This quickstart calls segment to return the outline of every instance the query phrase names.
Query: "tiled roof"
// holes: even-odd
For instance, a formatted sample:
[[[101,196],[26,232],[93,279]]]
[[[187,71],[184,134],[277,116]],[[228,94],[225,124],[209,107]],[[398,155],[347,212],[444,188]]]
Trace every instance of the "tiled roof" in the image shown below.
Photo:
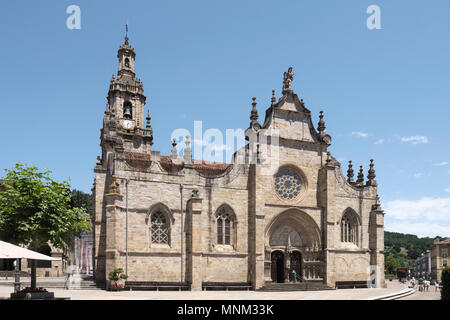
[[[446,239],[442,241],[436,240],[435,239],[434,244],[450,244],[450,238],[446,238]]]
[[[172,158],[173,157],[160,155],[160,163],[164,170],[169,171],[178,171],[182,169],[183,165],[182,163],[173,163]]]
[[[141,167],[145,168],[148,167],[151,163],[151,159],[149,154],[140,153],[132,152],[125,152],[124,154],[127,163],[134,167]]]
[[[194,160],[194,169],[198,172],[205,174],[221,174],[225,172],[231,165],[232,164],[214,162],[204,161],[198,161]]]
[[[213,162],[198,160],[193,160],[193,166],[196,171],[203,174],[208,174],[215,175],[224,173],[231,165],[226,163]],[[184,159],[181,158],[179,163],[174,163],[171,156],[166,156],[160,155],[160,162],[163,168],[168,171],[178,170],[182,169]]]

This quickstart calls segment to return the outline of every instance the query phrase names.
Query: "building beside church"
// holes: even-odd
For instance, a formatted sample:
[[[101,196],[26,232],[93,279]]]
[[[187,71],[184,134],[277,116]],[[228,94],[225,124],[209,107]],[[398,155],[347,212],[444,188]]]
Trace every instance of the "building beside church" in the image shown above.
[[[314,126],[311,112],[292,89],[293,75],[291,67],[284,75],[281,97],[277,98],[274,92],[263,123],[259,122],[255,98],[253,98],[249,127],[245,132],[249,143],[235,153],[230,164],[211,162],[193,159],[188,140],[182,156],[178,156],[175,141],[171,155],[162,155],[152,148],[154,136],[149,112],[145,117],[145,102],[143,83],[135,76],[135,52],[126,39],[118,51],[118,74],[111,79],[100,137],[102,153],[97,159],[93,190],[95,202],[94,227],[94,272],[97,283],[106,283],[108,273],[115,268],[126,268],[130,282],[187,284],[191,290],[201,290],[209,285],[245,284],[256,290],[272,283],[284,283],[294,281],[294,270],[298,281],[313,281],[332,287],[348,284],[366,284],[370,278],[379,284],[384,285],[384,213],[379,204],[373,159],[370,164],[366,180],[362,165],[355,180],[351,161],[345,178],[341,165],[328,151],[332,138],[325,131],[324,114],[320,112],[317,130]]]
[[[418,279],[421,277],[427,279],[431,279],[431,255],[430,250],[428,250],[424,253],[422,253],[420,257],[419,257],[413,262],[411,267],[412,271],[412,276],[413,276]]]
[[[450,249],[450,238],[446,238],[446,239],[441,241],[435,240],[430,250],[431,252],[430,263],[431,261],[431,276],[433,280],[442,281],[442,270],[448,266],[448,256]]]

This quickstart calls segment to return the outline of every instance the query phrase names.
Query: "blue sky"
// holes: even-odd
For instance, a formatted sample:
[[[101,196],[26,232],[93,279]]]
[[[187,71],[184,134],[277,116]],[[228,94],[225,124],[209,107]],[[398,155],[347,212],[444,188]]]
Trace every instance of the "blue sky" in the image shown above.
[[[386,230],[433,236],[450,236],[450,157],[448,120],[450,116],[450,50],[448,17],[450,2],[445,0],[421,1],[382,1],[376,0],[316,1],[81,1],[2,1],[0,5],[0,66],[1,114],[0,168],[11,168],[17,160],[51,169],[55,179],[71,179],[72,187],[89,192],[92,185],[94,164],[100,151],[99,134],[111,75],[117,72],[117,49],[123,43],[124,25],[128,21],[130,42],[135,49],[137,76],[143,80],[155,138],[153,149],[169,155],[171,132],[178,127],[193,131],[194,120],[203,120],[203,128],[234,129],[248,127],[252,96],[257,98],[260,120],[269,104],[272,89],[280,96],[283,72],[292,65],[295,73],[293,87],[314,115],[313,123],[317,124],[319,111],[324,110],[328,133],[333,137],[332,154],[345,165],[351,159],[356,167],[362,164],[367,173],[369,159],[374,158],[380,196],[386,212]],[[381,8],[381,30],[370,30],[366,27],[367,7],[374,4]],[[68,30],[66,8],[73,4],[81,7],[81,30]]]

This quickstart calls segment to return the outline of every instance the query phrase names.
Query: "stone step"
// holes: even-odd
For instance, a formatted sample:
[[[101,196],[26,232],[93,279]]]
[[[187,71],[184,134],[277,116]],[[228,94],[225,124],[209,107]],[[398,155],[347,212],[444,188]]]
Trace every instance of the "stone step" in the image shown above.
[[[98,288],[95,283],[96,282],[91,281],[87,282],[88,281],[81,281],[79,287],[78,287],[73,284],[71,285],[70,289],[77,290],[75,289],[86,290],[91,290],[98,289]],[[62,289],[66,287],[66,283],[64,282],[43,282],[37,281],[36,285],[37,287],[48,288],[60,288]],[[21,281],[21,287],[23,288],[28,287],[31,285],[29,281]],[[5,286],[13,286],[13,283],[1,283],[0,285]]]
[[[329,290],[334,290],[334,288],[329,287],[321,282],[311,282],[309,283],[303,282],[299,283],[269,283],[257,291],[281,292],[282,291],[308,291]]]

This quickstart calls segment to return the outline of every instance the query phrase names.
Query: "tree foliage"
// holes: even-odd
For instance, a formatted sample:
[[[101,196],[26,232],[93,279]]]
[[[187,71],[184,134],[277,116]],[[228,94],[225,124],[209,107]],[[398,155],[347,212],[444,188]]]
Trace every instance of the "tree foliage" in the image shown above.
[[[122,279],[125,280],[129,277],[125,274],[123,269],[121,268],[116,268],[108,274],[108,278],[110,281],[114,281],[117,286],[117,282]]]
[[[450,267],[447,267],[442,270],[441,282],[442,280],[441,296],[441,300],[450,300]]]
[[[77,208],[84,208],[91,218],[93,214],[93,200],[92,195],[76,189],[73,189],[72,191],[71,206]]]
[[[90,229],[90,217],[83,208],[79,208],[71,206],[71,197],[70,186],[67,181],[59,182],[52,180],[49,175],[51,171],[41,171],[36,167],[17,163],[13,169],[6,169],[6,174],[0,192],[0,238],[11,243],[25,245],[34,250],[49,242],[55,247],[66,250],[75,235]]]
[[[413,261],[419,257],[423,253],[431,248],[435,239],[441,240],[445,239],[441,237],[430,238],[428,237],[420,238],[415,235],[392,232],[385,231],[384,235],[385,239],[385,263],[386,273],[395,274],[398,267],[410,267]]]

